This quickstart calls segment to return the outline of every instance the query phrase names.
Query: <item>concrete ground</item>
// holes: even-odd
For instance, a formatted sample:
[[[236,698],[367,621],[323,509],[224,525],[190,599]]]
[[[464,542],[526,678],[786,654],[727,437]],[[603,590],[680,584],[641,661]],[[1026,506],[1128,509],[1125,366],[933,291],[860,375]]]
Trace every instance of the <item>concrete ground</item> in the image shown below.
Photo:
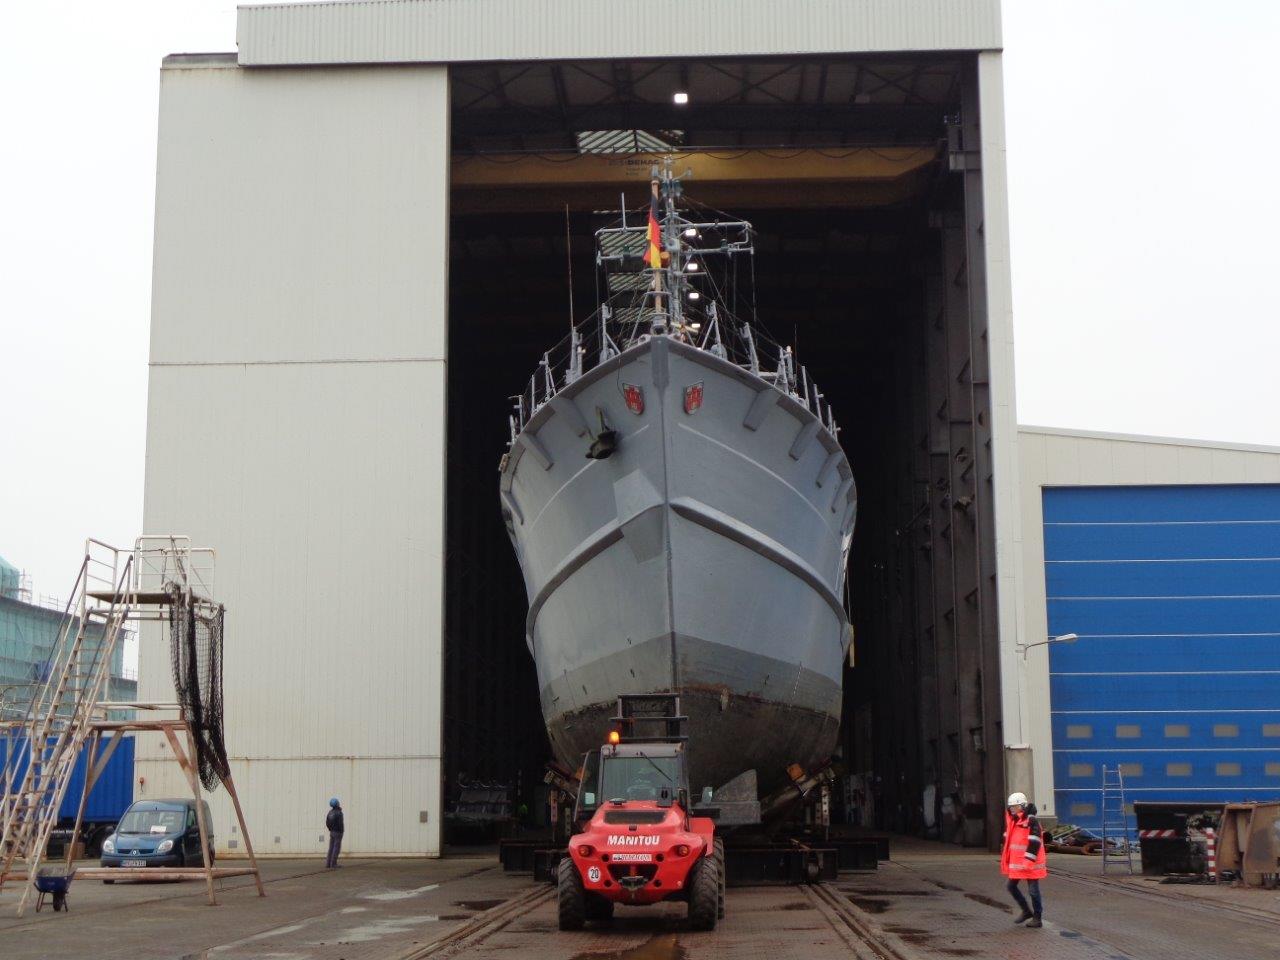
[[[203,882],[102,884],[96,881],[72,882],[68,913],[55,913],[48,906],[38,915],[30,906],[22,920],[14,917],[19,890],[8,887],[0,893],[0,956],[5,960],[228,960],[267,958],[274,960],[360,960],[395,957],[454,928],[483,911],[531,887],[529,878],[503,875],[491,850],[481,855],[435,860],[346,860],[338,870],[325,871],[321,860],[263,860],[266,898],[258,898],[251,877],[232,878],[218,883],[219,906],[208,906]]]
[[[1045,927],[1037,931],[1015,926],[994,856],[901,838],[893,843],[893,860],[874,872],[844,874],[824,891],[802,887],[730,889],[727,918],[714,934],[685,930],[683,904],[653,909],[620,909],[614,926],[564,934],[556,928],[554,902],[526,877],[502,873],[491,850],[471,851],[442,860],[350,860],[338,871],[325,871],[318,860],[264,861],[267,898],[258,898],[248,877],[221,882],[218,908],[205,905],[203,883],[73,884],[68,914],[29,912],[21,921],[13,916],[17,890],[0,891],[0,956],[5,960],[114,960],[356,960],[405,958],[450,932],[466,933],[486,910],[503,916],[446,952],[466,960],[697,960],[775,960],[891,956],[912,960],[965,957],[1053,960],[1152,960],[1273,958],[1280,942],[1280,894],[1221,886],[1167,886],[1139,877],[1102,877],[1097,859],[1056,855],[1045,883]],[[876,953],[864,945],[863,932],[880,942]]]
[[[1173,960],[1215,958],[1245,960],[1277,957],[1280,946],[1280,893],[1222,885],[1166,885],[1153,878],[1102,873],[1099,858],[1050,854],[1050,876],[1042,882],[1045,928],[1031,931],[1012,924],[1015,908],[1006,893],[995,856],[922,841],[894,839],[892,863],[839,884],[843,891],[910,955],[1015,958],[1034,956],[1040,960],[1073,957]]]

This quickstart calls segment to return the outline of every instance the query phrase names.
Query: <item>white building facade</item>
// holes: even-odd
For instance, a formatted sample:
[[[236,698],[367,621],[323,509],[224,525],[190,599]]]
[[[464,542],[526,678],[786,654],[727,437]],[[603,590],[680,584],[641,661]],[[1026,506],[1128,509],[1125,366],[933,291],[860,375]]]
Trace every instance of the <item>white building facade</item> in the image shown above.
[[[347,850],[368,855],[438,855],[441,850],[442,691],[450,156],[450,64],[466,62],[943,52],[975,56],[980,107],[987,347],[989,351],[997,609],[1002,671],[1015,669],[1020,606],[1019,501],[1004,153],[999,4],[996,0],[903,3],[898,0],[799,0],[790,4],[661,0],[635,5],[578,0],[421,0],[240,8],[236,55],[170,57],[162,68],[145,503],[146,531],[179,531],[218,550],[220,597],[228,609],[225,690],[230,756],[256,849],[267,855],[321,854],[324,804],[334,794],[349,808]],[[181,777],[159,744],[141,744],[137,760],[143,797],[182,793]],[[167,646],[153,636],[141,647],[141,697],[171,699]],[[219,850],[237,852],[229,805],[212,797]],[[679,31],[654,27],[679,20]]]

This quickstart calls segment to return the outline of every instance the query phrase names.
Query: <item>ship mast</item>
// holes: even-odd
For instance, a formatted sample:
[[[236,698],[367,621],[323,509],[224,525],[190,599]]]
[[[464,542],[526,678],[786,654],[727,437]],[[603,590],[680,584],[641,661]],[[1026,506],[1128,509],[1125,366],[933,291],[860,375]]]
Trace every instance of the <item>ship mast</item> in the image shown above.
[[[652,289],[654,293],[654,304],[657,317],[653,325],[655,329],[660,326],[666,326],[663,317],[665,313],[663,273],[662,266],[662,255],[665,249],[666,217],[664,210],[662,218],[658,222],[658,253],[655,263],[651,261],[650,266],[652,277]],[[652,207],[657,208],[662,199],[659,181],[656,166],[651,183],[651,201]]]

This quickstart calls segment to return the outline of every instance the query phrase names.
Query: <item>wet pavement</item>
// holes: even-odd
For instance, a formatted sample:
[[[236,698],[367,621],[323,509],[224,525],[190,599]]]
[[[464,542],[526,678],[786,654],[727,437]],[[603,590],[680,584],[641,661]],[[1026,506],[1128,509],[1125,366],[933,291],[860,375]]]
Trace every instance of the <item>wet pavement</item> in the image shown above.
[[[94,881],[72,882],[68,914],[55,914],[47,907],[37,915],[29,905],[25,918],[14,918],[19,891],[8,887],[0,893],[0,956],[5,960],[80,960],[237,960],[263,958],[274,960],[361,960],[400,956],[465,924],[495,902],[503,902],[532,886],[527,878],[504,875],[491,854],[485,856],[440,860],[353,860],[330,872],[317,860],[263,861],[266,898],[258,898],[251,878],[234,878],[217,884],[219,906],[207,905],[203,882],[102,884]]]
[[[911,840],[895,840],[893,860],[874,874],[841,881],[840,886],[891,937],[901,942],[905,952],[921,956],[966,956],[1047,959],[1085,957],[1107,960],[1206,960],[1259,960],[1276,957],[1280,936],[1280,893],[1221,885],[1174,886],[1137,875],[1102,875],[1100,859],[1080,856],[1050,855],[1050,875],[1042,883],[1045,927],[1034,931],[1012,924],[1016,908],[1005,892],[995,855]]]
[[[88,880],[72,885],[69,914],[40,913],[14,919],[17,890],[0,891],[0,956],[5,960],[247,960],[412,960],[424,955],[479,960],[817,960],[836,958],[923,960],[962,957],[1056,960],[1251,960],[1275,957],[1280,939],[1280,893],[1227,887],[1166,886],[1141,877],[1102,876],[1096,859],[1055,855],[1045,882],[1045,928],[1036,931],[1015,925],[994,855],[915,841],[894,840],[894,859],[873,872],[847,873],[824,887],[733,888],[727,895],[728,916],[714,933],[688,931],[683,904],[618,909],[614,924],[560,933],[550,887],[501,871],[490,851],[440,860],[356,860],[326,872],[316,860],[264,862],[267,898],[258,898],[248,877],[221,881],[217,908],[205,904],[203,883],[102,884]]]

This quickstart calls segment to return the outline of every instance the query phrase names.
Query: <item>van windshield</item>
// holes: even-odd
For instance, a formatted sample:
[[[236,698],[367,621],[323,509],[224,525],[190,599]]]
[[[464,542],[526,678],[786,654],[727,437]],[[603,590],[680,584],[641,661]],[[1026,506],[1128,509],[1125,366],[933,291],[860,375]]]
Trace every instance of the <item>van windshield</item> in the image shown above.
[[[177,809],[129,810],[120,822],[116,832],[123,834],[178,833],[184,828],[184,812],[178,808]]]

